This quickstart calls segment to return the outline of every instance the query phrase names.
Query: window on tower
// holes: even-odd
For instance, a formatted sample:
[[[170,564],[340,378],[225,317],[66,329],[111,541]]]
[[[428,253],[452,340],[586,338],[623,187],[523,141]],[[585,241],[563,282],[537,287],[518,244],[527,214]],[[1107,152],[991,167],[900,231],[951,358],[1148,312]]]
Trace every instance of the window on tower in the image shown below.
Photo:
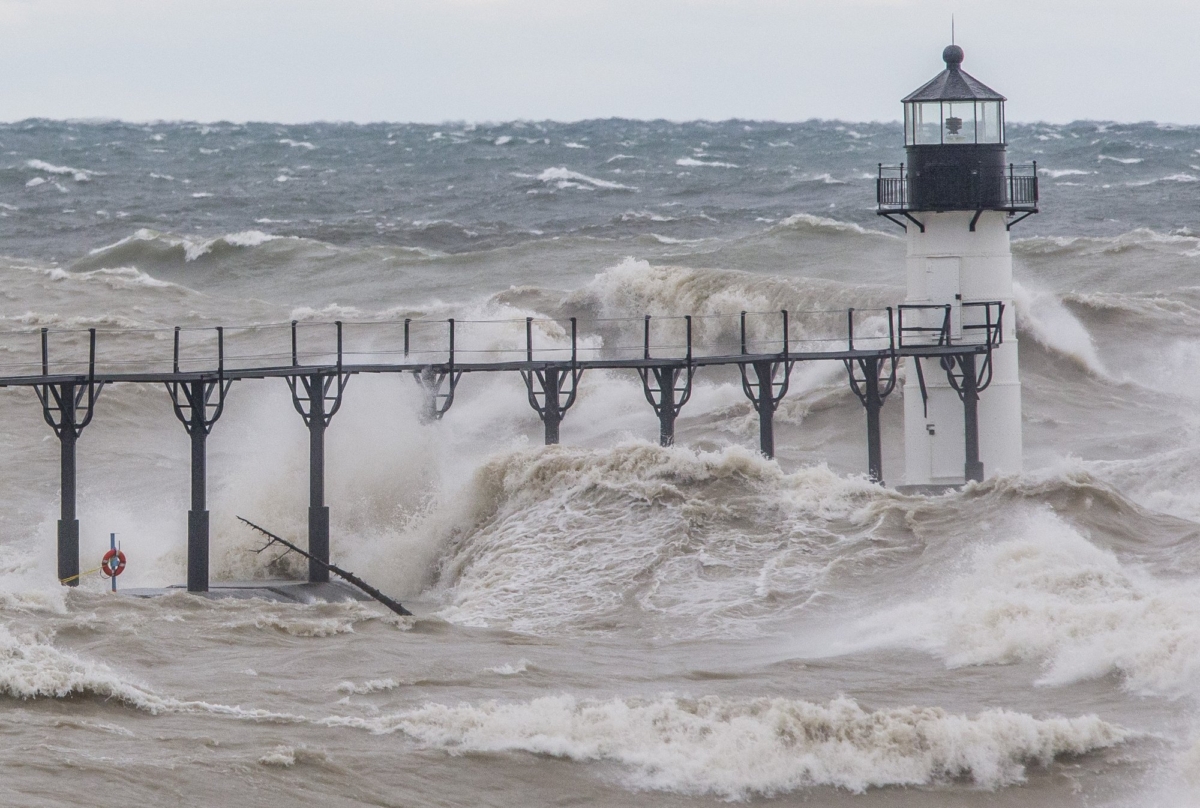
[[[1004,142],[1002,105],[1000,101],[982,101],[963,100],[959,101],[940,101],[910,102],[905,104],[905,133],[906,145],[982,144],[996,144]]]
[[[919,145],[937,145],[942,143],[941,131],[943,126],[942,115],[942,104],[938,102],[919,102],[906,104],[906,119],[910,121],[908,143]]]
[[[976,104],[972,101],[964,102],[943,102],[943,142],[951,144],[971,144],[976,142]]]
[[[1004,142],[1003,124],[1001,103],[997,101],[982,101],[975,104],[978,123],[977,132],[977,143],[1000,143]]]

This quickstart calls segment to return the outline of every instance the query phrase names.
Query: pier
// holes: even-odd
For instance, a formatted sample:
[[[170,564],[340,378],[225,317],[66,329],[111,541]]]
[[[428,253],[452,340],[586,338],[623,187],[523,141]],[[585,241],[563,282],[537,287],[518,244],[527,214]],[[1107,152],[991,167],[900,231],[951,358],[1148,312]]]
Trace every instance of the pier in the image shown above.
[[[102,389],[111,384],[162,385],[191,442],[191,507],[188,513],[187,590],[201,593],[209,590],[209,527],[206,444],[236,381],[277,378],[289,385],[294,406],[309,430],[308,581],[318,585],[329,581],[329,507],[325,501],[325,433],[341,406],[352,376],[386,373],[413,379],[424,395],[420,418],[434,423],[449,415],[464,374],[515,373],[522,377],[530,406],[543,423],[545,444],[558,444],[566,415],[576,402],[582,375],[595,370],[635,372],[658,419],[660,445],[674,445],[676,421],[691,397],[695,375],[724,368],[736,372],[759,420],[759,450],[767,457],[775,456],[774,414],[787,392],[797,362],[839,362],[866,415],[868,476],[883,485],[880,411],[896,385],[899,360],[907,359],[926,401],[926,377],[941,374],[958,394],[963,408],[963,467],[965,480],[983,480],[979,451],[977,405],[992,379],[992,352],[1001,345],[1005,307],[1000,301],[797,312],[743,312],[727,315],[593,319],[447,320],[412,319],[362,322],[292,322],[232,327],[179,327],[159,329],[27,329],[4,334],[8,355],[0,365],[0,387],[32,387],[61,448],[61,513],[57,528],[58,576],[66,585],[77,586],[80,567],[76,494],[78,441],[94,418]]]

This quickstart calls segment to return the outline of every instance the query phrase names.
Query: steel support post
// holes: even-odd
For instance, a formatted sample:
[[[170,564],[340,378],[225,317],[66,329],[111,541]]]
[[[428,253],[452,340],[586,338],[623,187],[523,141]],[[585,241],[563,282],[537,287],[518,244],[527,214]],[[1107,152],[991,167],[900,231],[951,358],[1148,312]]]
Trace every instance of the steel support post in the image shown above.
[[[543,418],[545,435],[545,445],[557,445],[560,440],[560,426],[563,414],[560,406],[559,395],[559,383],[560,371],[555,368],[547,368],[544,374],[544,414]]]
[[[574,404],[583,370],[577,366],[577,320],[573,316],[570,320],[571,328],[571,363],[560,366],[547,365],[539,369],[533,366],[532,318],[526,318],[527,361],[531,367],[520,371],[526,386],[529,404],[538,414],[544,425],[545,445],[559,444],[561,422],[565,414]]]
[[[104,383],[95,381],[96,330],[89,328],[89,355],[87,376],[74,381],[51,384],[38,384],[34,388],[42,408],[44,419],[60,440],[60,518],[57,524],[57,563],[59,581],[69,586],[78,586],[80,570],[79,555],[79,526],[76,509],[77,489],[76,443],[83,431],[90,423],[94,413],[94,405]],[[50,376],[49,341],[49,329],[43,328],[41,332],[41,368],[43,377]]]
[[[793,362],[785,360],[760,360],[739,365],[743,391],[754,407],[758,415],[760,431],[760,452],[768,458],[773,458],[775,447],[773,423],[773,415],[787,392],[790,382],[790,375]],[[752,382],[747,371],[747,364],[753,369],[755,379]],[[776,379],[782,372],[782,380]]]
[[[325,412],[325,400],[323,395],[312,395],[308,423],[310,435],[310,460],[309,477],[310,499],[308,517],[308,551],[313,557],[309,562],[309,582],[327,582],[329,578],[328,566],[330,554],[329,523],[329,508],[325,504],[325,433],[328,421]],[[310,390],[323,390],[323,378],[318,375],[310,376],[308,386]]]
[[[206,441],[209,431],[204,425],[204,409],[193,409],[191,432],[191,508],[188,514],[187,587],[189,592],[206,592],[209,588],[209,539],[209,514],[206,503]],[[191,384],[190,398],[203,395],[203,383],[197,382]]]
[[[79,548],[79,524],[76,511],[77,481],[76,447],[78,436],[75,419],[75,384],[68,383],[61,385],[58,397],[61,402],[61,417],[59,433],[60,443],[60,474],[61,482],[60,505],[60,518],[57,525],[58,578],[71,586],[78,586],[80,569]]]
[[[966,480],[980,482],[984,479],[984,470],[979,453],[978,414],[978,380],[976,374],[976,357],[972,353],[959,357],[963,374],[961,396],[964,408],[965,446],[965,462],[964,475]]]
[[[880,413],[883,403],[880,391],[878,374],[879,368],[877,358],[871,357],[864,361],[865,379],[864,402],[867,418],[868,470],[870,480],[881,485],[883,482]]]
[[[218,357],[215,378],[201,379],[185,382],[166,382],[165,386],[172,399],[174,412],[190,437],[191,457],[191,502],[187,522],[187,590],[196,594],[209,591],[210,559],[210,520],[207,505],[207,438],[223,411],[226,396],[231,383],[224,375],[224,338],[223,328],[216,329]],[[175,328],[173,371],[180,373],[180,328]]]
[[[308,528],[309,582],[329,582],[330,539],[329,509],[325,504],[325,432],[332,418],[340,408],[349,374],[343,371],[343,351],[342,324],[339,320],[336,325],[337,364],[335,373],[321,372],[287,377],[295,408],[302,417],[309,430],[310,443]],[[297,321],[292,321],[292,367],[299,367]]]
[[[653,373],[658,383],[661,399],[658,413],[660,424],[660,445],[664,447],[673,446],[675,437],[675,423],[678,411],[675,400],[675,385],[679,370],[675,368],[655,368]]]
[[[774,397],[774,370],[773,363],[769,361],[761,361],[752,363],[757,382],[757,396],[754,402],[758,413],[760,430],[760,450],[765,457],[773,458],[775,454],[775,446],[773,424],[773,416],[778,403]]]
[[[669,366],[638,369],[643,385],[644,395],[653,408],[660,423],[660,445],[666,447],[674,445],[676,420],[683,407],[690,399],[694,369],[690,362],[686,367]]]

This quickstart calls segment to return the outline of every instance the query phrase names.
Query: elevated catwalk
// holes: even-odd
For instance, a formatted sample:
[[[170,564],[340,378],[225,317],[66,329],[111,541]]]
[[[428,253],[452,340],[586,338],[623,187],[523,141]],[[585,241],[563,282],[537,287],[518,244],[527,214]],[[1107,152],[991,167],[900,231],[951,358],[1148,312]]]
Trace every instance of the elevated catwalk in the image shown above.
[[[310,432],[309,584],[329,586],[329,512],[324,493],[324,432],[340,408],[350,378],[359,374],[409,375],[424,393],[423,417],[434,422],[448,414],[465,373],[519,373],[525,384],[528,401],[543,422],[546,444],[558,443],[562,419],[575,402],[581,376],[591,370],[632,370],[640,376],[645,397],[659,418],[661,445],[673,444],[675,420],[690,398],[695,374],[716,367],[737,368],[744,392],[759,416],[761,453],[774,456],[773,415],[786,394],[794,366],[799,362],[840,361],[867,416],[868,474],[883,483],[879,410],[896,385],[898,362],[907,359],[925,397],[925,380],[944,377],[963,405],[962,479],[982,479],[976,411],[980,393],[991,383],[993,354],[1003,342],[1005,305],[993,300],[953,306],[913,304],[877,309],[854,309],[625,319],[421,320],[315,323],[296,322],[233,327],[144,330],[21,330],[5,333],[6,360],[0,364],[0,387],[32,387],[61,445],[61,518],[58,523],[58,576],[64,583],[77,586],[79,570],[79,525],[76,513],[76,442],[93,418],[100,392],[108,384],[163,384],[192,443],[191,508],[188,514],[188,592],[209,592],[209,522],[206,498],[206,438],[221,415],[233,382],[278,377],[290,386],[293,403]],[[245,587],[274,599],[301,600],[325,589],[257,584],[220,585],[223,594],[237,595]]]

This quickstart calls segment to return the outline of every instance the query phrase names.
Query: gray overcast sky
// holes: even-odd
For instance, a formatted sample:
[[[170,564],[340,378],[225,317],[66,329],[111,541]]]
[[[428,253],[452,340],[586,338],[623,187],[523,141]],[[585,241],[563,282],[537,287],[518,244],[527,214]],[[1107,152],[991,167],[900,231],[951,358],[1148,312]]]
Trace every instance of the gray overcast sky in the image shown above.
[[[1009,97],[1009,119],[1063,122],[1080,118],[1200,123],[1200,0],[486,0],[0,0],[0,120],[30,117],[222,120],[482,121],[608,117],[894,120],[900,115],[899,98],[938,72],[953,12],[968,71]]]

